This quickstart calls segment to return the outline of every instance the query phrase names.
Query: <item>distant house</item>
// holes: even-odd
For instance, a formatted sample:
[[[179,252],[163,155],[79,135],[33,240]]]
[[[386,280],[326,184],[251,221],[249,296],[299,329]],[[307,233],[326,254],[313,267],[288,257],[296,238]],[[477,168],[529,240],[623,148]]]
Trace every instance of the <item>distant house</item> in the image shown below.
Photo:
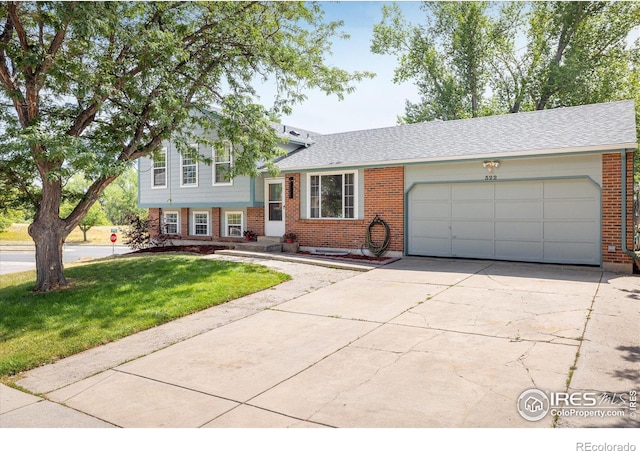
[[[210,166],[178,154],[169,142],[157,160],[143,159],[140,165],[140,206],[150,209],[154,233],[168,233],[181,240],[216,241],[240,238],[246,229],[265,236],[280,236],[287,231],[295,232],[302,249],[336,249],[360,252],[369,223],[378,215],[390,228],[389,254],[595,265],[611,270],[631,271],[633,242],[633,156],[637,143],[633,100],[608,103],[444,122],[432,122],[325,135],[274,124],[289,141],[285,146],[289,154],[276,163],[281,171],[278,177],[224,179],[217,168],[233,163],[233,145]],[[210,157],[212,149],[197,149]]]

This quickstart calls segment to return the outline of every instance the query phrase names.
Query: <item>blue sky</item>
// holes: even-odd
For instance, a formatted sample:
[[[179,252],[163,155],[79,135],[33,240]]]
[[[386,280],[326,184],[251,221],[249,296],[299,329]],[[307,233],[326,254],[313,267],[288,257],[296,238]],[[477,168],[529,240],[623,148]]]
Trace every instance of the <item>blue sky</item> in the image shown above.
[[[326,134],[339,132],[392,126],[397,124],[397,116],[404,113],[405,99],[418,100],[417,90],[412,83],[394,84],[392,80],[396,61],[395,57],[371,54],[370,48],[374,24],[380,22],[383,2],[354,1],[352,2],[321,2],[327,22],[341,20],[345,23],[342,29],[352,37],[348,40],[340,40],[333,43],[333,55],[327,59],[329,64],[351,71],[369,71],[378,74],[375,78],[362,81],[356,85],[356,92],[346,95],[343,101],[339,101],[335,96],[327,96],[319,91],[309,91],[307,101],[294,107],[294,114],[282,118],[282,123]],[[405,17],[423,17],[419,2],[399,2]],[[268,85],[258,90],[262,93],[262,102],[268,107],[270,103],[269,93],[273,92]]]
[[[308,99],[304,103],[295,105],[293,114],[282,118],[282,123],[326,134],[365,129],[386,127],[396,125],[398,116],[403,114],[406,98],[417,103],[419,96],[413,83],[394,84],[392,80],[394,70],[397,64],[395,57],[391,56],[371,54],[370,48],[373,31],[373,25],[380,22],[382,6],[387,2],[363,1],[331,2],[321,2],[327,22],[341,20],[345,23],[342,29],[352,37],[348,40],[339,40],[333,44],[333,55],[327,59],[329,64],[351,71],[370,71],[378,74],[375,78],[362,81],[356,85],[356,92],[346,95],[344,100],[340,101],[334,96],[327,96],[319,91],[308,91]],[[399,1],[404,17],[417,22],[424,20],[425,14],[420,8],[420,2],[410,1]],[[270,106],[273,87],[266,85],[258,89],[262,96],[262,102],[266,107]],[[640,26],[632,31],[628,39],[629,43],[640,37]]]

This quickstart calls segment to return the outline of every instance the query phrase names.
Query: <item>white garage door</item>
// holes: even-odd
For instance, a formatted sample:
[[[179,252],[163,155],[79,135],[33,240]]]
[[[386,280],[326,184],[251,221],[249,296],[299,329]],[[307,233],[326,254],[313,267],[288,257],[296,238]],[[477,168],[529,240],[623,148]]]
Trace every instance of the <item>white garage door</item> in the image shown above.
[[[594,183],[585,179],[561,179],[539,181],[433,184],[418,184],[410,191],[408,201],[408,255],[460,257],[540,262],[586,264],[600,265],[600,190]]]

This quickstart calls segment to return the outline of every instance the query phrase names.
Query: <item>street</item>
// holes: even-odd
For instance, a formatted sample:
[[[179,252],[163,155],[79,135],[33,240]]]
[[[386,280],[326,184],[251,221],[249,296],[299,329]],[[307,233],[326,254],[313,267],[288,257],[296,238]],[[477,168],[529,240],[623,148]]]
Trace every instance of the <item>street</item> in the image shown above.
[[[35,247],[29,246],[0,246],[0,275],[5,274],[35,269]],[[125,246],[96,246],[74,245],[64,245],[63,258],[64,263],[70,263],[85,258],[101,258],[114,254],[125,254],[132,250]]]

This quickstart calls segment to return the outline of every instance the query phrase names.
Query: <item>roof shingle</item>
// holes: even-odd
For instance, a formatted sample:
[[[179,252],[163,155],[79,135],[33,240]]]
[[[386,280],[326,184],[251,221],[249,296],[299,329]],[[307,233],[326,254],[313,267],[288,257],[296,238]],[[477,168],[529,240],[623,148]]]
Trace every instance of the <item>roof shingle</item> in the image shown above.
[[[329,167],[336,165],[366,165],[380,163],[398,163],[412,161],[430,161],[472,158],[476,156],[516,153],[528,154],[588,150],[607,149],[613,146],[632,147],[637,143],[634,104],[632,100],[606,103],[451,121],[436,121],[383,128],[314,136],[314,143],[280,160],[277,165],[283,170],[300,168]]]

